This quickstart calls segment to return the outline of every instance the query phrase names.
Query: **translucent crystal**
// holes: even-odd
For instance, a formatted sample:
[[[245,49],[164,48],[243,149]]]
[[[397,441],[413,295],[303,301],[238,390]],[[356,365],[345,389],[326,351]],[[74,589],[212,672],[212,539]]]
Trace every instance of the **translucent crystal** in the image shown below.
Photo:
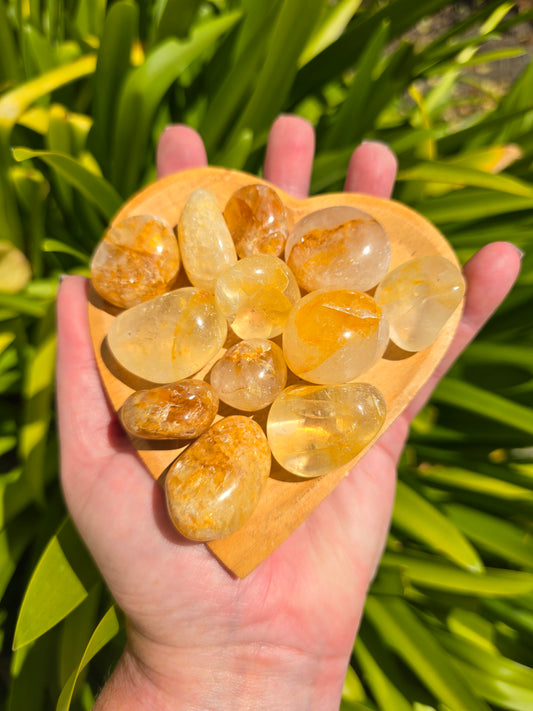
[[[270,255],[255,255],[238,261],[234,266],[226,270],[218,279],[215,290],[216,303],[227,318],[233,331],[242,339],[261,338],[271,338],[281,333],[284,327],[290,310],[301,294],[293,274],[282,260]]]
[[[215,392],[205,381],[185,379],[179,382],[160,387],[136,391],[126,399],[120,411],[121,420],[126,430],[134,436],[150,439],[192,439],[197,437],[209,428],[217,413],[219,401]]]
[[[285,259],[295,276],[300,287],[308,291],[319,289],[347,289],[366,291],[374,287],[385,275],[389,267],[391,256],[390,242],[384,230],[376,220],[366,213],[355,208],[346,206],[327,208],[311,213],[299,221],[290,233],[285,250]]]
[[[237,257],[233,241],[215,196],[211,191],[200,189],[192,193],[184,207],[178,225],[178,237],[184,268],[191,283],[212,292],[219,274],[225,269],[237,261]]]
[[[180,268],[180,257],[178,245],[174,232],[170,225],[160,218],[148,215],[137,215],[125,219],[117,225],[110,227],[97,247],[91,262],[91,277],[94,288],[105,300],[121,308],[128,308],[166,292],[173,284]]]
[[[212,367],[210,378],[211,384],[222,401],[237,409],[245,411],[254,411],[259,410],[269,405],[285,386],[287,378],[287,370],[282,351],[279,346],[271,341],[262,339],[253,339],[245,341],[241,341],[227,351],[223,357]]]
[[[184,536],[194,540],[204,541],[216,539],[229,534],[242,527],[257,505],[270,471],[271,463],[271,454],[265,434],[259,425],[249,418],[242,416],[232,416],[219,421],[191,445],[173,464],[166,475],[165,486],[168,511],[175,526]]]
[[[364,383],[349,383],[342,385],[313,386],[301,385],[291,386],[275,399],[270,410],[267,425],[267,435],[273,456],[287,470],[301,477],[316,477],[327,473],[351,461],[371,442],[383,425],[386,414],[386,403],[380,391],[372,385]]]
[[[388,341],[388,326],[380,308],[373,298],[364,293],[347,290],[317,290],[300,299],[290,313],[283,336],[283,350],[288,367],[303,379],[316,383],[329,384],[349,382],[370,368],[382,356]]]
[[[116,360],[128,371],[139,377],[155,383],[168,383],[183,379],[197,372],[217,354],[227,336],[227,322],[217,307],[212,294],[202,289],[185,287],[140,304],[119,314],[110,327],[107,337],[109,347]]]
[[[271,254],[278,257],[282,254],[288,232],[288,227],[285,209],[283,204],[276,192],[268,186],[260,184],[255,184],[242,187],[231,196],[224,210],[224,217],[234,240],[238,256],[242,258],[256,254]]]
[[[452,262],[439,255],[431,255],[413,259],[401,265],[388,274],[375,291],[375,298],[381,306],[390,324],[390,339],[405,351],[419,351],[429,346],[437,337],[446,322],[461,302],[465,291],[465,283],[460,271]]]

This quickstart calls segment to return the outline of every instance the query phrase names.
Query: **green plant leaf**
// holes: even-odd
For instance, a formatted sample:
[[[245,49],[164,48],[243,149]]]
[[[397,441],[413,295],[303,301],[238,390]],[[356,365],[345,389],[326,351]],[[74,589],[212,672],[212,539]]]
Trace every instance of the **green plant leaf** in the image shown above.
[[[233,135],[239,135],[243,129],[249,129],[256,135],[267,129],[269,125],[282,108],[297,70],[298,59],[315,26],[324,4],[324,0],[294,0],[283,3],[272,32],[267,53],[257,79],[251,96],[236,124]]]
[[[0,530],[0,599],[3,597],[5,590],[15,571],[18,562],[24,551],[34,536],[36,524],[36,518],[29,512],[25,512]]]
[[[146,59],[144,63],[131,72],[124,83],[118,104],[112,151],[112,181],[124,196],[130,195],[138,185],[142,170],[146,163],[146,157],[151,131],[151,124],[157,109],[165,93],[186,68],[208,51],[212,51],[218,39],[236,24],[242,15],[236,11],[207,22],[196,29],[187,41],[167,40],[156,47]]]
[[[411,168],[399,171],[397,178],[401,181],[422,181],[453,184],[459,187],[467,186],[484,188],[514,195],[533,198],[533,186],[511,176],[491,173],[463,166],[440,162],[422,162]]]
[[[493,596],[514,596],[533,592],[533,574],[520,571],[490,568],[486,568],[484,573],[471,573],[427,557],[422,557],[389,553],[385,553],[381,562],[386,567],[399,568],[407,579],[416,585],[466,595]]]
[[[444,505],[444,509],[450,521],[460,528],[469,538],[484,549],[496,554],[503,559],[515,564],[533,570],[533,537],[522,528],[500,518],[478,510],[458,504]]]
[[[428,629],[418,618],[409,606],[402,600],[395,598],[368,596],[365,609],[367,617],[380,636],[384,644],[393,650],[421,681],[441,702],[455,711],[489,711],[488,705],[473,693],[467,681],[454,668],[449,657]]]
[[[462,408],[496,421],[516,428],[529,434],[533,434],[533,409],[507,399],[466,382],[446,377],[439,384],[433,394],[434,401]]]
[[[377,658],[373,656],[363,641],[363,636],[361,633],[356,640],[354,648],[354,654],[363,672],[364,678],[367,685],[371,688],[373,697],[377,700],[380,708],[385,709],[393,709],[396,711],[412,711],[412,707],[400,690],[391,680],[389,676],[383,668],[381,658]]]
[[[89,662],[118,632],[120,628],[120,622],[115,608],[113,605],[106,613],[94,631],[76,670],[72,674],[69,678],[62,691],[56,707],[56,711],[68,711],[71,701],[76,682],[81,672]]]
[[[428,501],[401,480],[397,484],[395,503],[393,515],[393,525],[446,556],[452,561],[464,568],[477,572],[483,571],[484,565],[477,552],[454,524]]]
[[[52,537],[35,568],[25,593],[15,630],[13,648],[18,649],[39,638],[58,623],[85,599],[93,586],[97,584],[100,579],[93,562],[75,530],[69,517],[61,526],[57,534]]]
[[[132,47],[137,37],[138,17],[138,6],[129,0],[121,0],[112,5],[107,13],[94,76],[93,124],[89,139],[89,146],[100,164],[105,176],[109,175],[110,154],[113,134],[115,130],[115,118],[118,98],[123,83],[129,69]]]
[[[189,30],[194,17],[197,12],[200,5],[199,0],[166,0],[160,3],[160,9],[156,18],[156,41],[159,42],[171,36],[181,37],[185,37]]]
[[[40,150],[30,150],[19,146],[12,151],[16,161],[22,161],[35,158],[41,159],[60,174],[71,185],[81,192],[85,198],[95,205],[106,220],[110,221],[121,205],[122,199],[112,186],[105,179],[89,170],[77,160],[68,155]]]

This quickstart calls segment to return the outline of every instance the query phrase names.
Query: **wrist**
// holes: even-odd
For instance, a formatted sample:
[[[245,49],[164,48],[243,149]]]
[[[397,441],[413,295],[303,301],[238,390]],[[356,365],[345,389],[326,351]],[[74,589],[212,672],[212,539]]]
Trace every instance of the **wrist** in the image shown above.
[[[168,652],[158,646],[151,649],[149,644],[140,649],[129,643],[112,676],[100,695],[94,711],[134,711],[138,709],[158,711],[252,711],[300,711],[338,711],[347,664],[347,660],[320,660],[311,658],[299,651],[262,645],[246,645],[236,648],[184,650]]]

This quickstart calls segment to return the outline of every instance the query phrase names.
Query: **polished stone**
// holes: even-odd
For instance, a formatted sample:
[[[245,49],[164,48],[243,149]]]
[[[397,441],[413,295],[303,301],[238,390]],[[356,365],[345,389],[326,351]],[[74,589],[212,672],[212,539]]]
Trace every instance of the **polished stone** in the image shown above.
[[[215,195],[210,190],[200,189],[192,192],[184,207],[178,225],[178,236],[183,265],[191,284],[210,291],[214,291],[215,283],[220,273],[237,261],[237,256],[234,244]]]
[[[391,254],[390,242],[382,226],[368,214],[355,208],[346,206],[327,208],[311,213],[299,221],[290,233],[285,250],[285,260],[293,272],[301,288],[310,291],[320,289],[348,289],[360,291],[366,291],[374,287],[386,274],[390,264]]]
[[[288,226],[285,208],[277,193],[270,187],[262,184],[251,184],[238,189],[230,198],[224,210],[224,216],[235,244],[238,256],[242,258],[256,254],[270,254],[278,257],[282,255],[288,233]]]
[[[381,309],[372,297],[364,293],[348,290],[317,290],[300,299],[290,313],[283,336],[283,350],[288,367],[303,379],[314,383],[325,384],[346,383],[364,373],[382,356],[388,341],[388,325],[382,314]]]
[[[201,380],[185,379],[176,383],[135,392],[127,398],[120,410],[120,418],[126,430],[133,436],[155,440],[172,439],[194,439],[207,430],[213,422],[218,410],[219,399],[209,384]]]
[[[241,339],[262,338],[268,339],[280,334],[283,330],[289,313],[293,305],[299,298],[300,292],[293,274],[282,260],[270,255],[256,255],[239,260],[232,268],[225,270],[218,280],[215,289],[216,302],[227,318],[232,329]]]
[[[230,534],[243,526],[255,509],[270,473],[271,455],[266,437],[260,426],[250,418],[242,416],[231,416],[218,421],[177,458],[165,477],[165,488],[168,511],[177,530],[191,540],[206,541],[213,540]]]
[[[297,385],[287,388],[273,403],[268,416],[267,435],[273,456],[287,470],[296,475],[307,478],[324,475],[351,461],[372,441],[383,425],[386,414],[386,403],[380,391],[372,385],[364,383],[350,383],[342,385],[313,386],[309,385]]]
[[[460,304],[465,292],[465,282],[459,269],[447,259],[439,255],[422,256],[402,264],[387,275],[377,288],[375,298],[381,306],[390,324],[390,338],[400,348],[412,352],[421,350],[432,344],[439,334],[448,319]]]
[[[135,215],[127,218],[116,225],[109,228],[96,249],[91,261],[91,276],[93,287],[108,302],[121,308],[128,308],[167,292],[173,285],[180,267],[180,257],[177,239],[171,226],[160,218],[148,215]]]
[[[119,314],[114,320],[108,332],[107,339],[110,350],[120,365],[133,374],[154,383],[171,383],[188,377],[197,372],[217,354],[225,340],[227,333],[227,322],[217,307],[212,294],[202,289],[191,287],[184,287],[133,307]]]
[[[221,359],[213,366],[210,376],[211,384],[221,400],[234,408],[245,411],[256,411],[268,406],[283,389],[287,380],[287,369],[281,348],[273,342],[265,339],[252,339],[241,341],[227,351]]]

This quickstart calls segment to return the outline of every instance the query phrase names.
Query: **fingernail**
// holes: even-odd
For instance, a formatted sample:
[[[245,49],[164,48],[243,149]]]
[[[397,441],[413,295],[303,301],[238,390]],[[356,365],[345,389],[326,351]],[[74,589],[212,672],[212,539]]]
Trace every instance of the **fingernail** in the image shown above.
[[[59,275],[59,283],[60,285],[63,281],[68,275],[63,273]]]
[[[520,259],[523,259],[524,255],[525,257],[525,252],[521,249],[515,245],[513,243],[513,246],[516,250],[519,255]]]

